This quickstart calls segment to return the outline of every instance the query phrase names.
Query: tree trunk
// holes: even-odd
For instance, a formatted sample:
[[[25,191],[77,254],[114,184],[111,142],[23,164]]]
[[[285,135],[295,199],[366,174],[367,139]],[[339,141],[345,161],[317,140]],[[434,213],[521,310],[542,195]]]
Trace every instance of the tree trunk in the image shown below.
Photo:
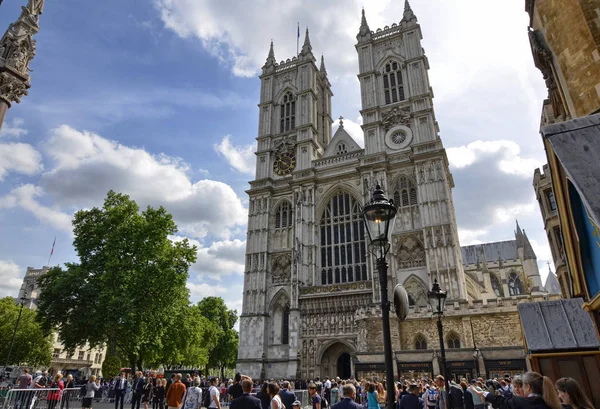
[[[224,380],[225,378],[224,371],[225,365],[221,365],[221,378],[219,379]]]
[[[136,364],[137,363],[138,370],[143,372],[143,363],[142,359],[138,357]]]

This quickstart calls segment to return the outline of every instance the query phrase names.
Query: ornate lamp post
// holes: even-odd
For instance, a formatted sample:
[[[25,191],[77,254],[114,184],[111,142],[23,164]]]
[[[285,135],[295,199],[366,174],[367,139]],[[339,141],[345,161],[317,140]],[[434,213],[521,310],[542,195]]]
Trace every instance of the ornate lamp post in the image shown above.
[[[6,359],[5,372],[9,365],[13,347],[21,317],[23,309],[25,302],[27,299],[27,294],[23,292],[23,296],[20,299],[20,307],[17,321],[16,322],[13,334],[9,348],[8,354]]]
[[[395,394],[392,351],[389,318],[390,306],[388,301],[387,280],[387,271],[388,265],[385,258],[390,248],[390,238],[394,227],[397,210],[392,201],[387,199],[380,185],[377,184],[370,202],[363,208],[362,213],[363,220],[370,240],[369,250],[376,258],[376,264],[379,276],[381,296],[382,323],[383,331],[384,350],[386,369],[387,403],[387,409],[394,409]]]
[[[452,403],[449,397],[450,388],[449,385],[449,379],[446,366],[446,359],[443,335],[443,326],[441,318],[442,318],[444,312],[447,295],[445,291],[442,291],[435,277],[432,289],[428,293],[428,298],[434,317],[436,314],[438,319],[437,324],[440,345],[441,359],[441,367],[440,369],[445,381],[446,396],[448,407],[452,408]]]

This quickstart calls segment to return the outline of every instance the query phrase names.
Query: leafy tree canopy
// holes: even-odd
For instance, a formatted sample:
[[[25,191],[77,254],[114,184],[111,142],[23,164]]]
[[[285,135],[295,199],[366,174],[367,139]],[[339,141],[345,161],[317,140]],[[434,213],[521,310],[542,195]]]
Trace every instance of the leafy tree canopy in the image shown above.
[[[202,315],[215,324],[215,331],[218,341],[209,351],[209,359],[207,365],[207,374],[209,368],[219,368],[223,374],[224,368],[234,367],[237,358],[238,342],[238,332],[233,328],[237,320],[237,311],[228,309],[223,299],[219,297],[206,297],[197,303],[197,307]]]
[[[42,329],[36,318],[36,312],[27,308],[23,308],[12,351],[9,365],[48,366],[50,363],[52,355],[52,347],[51,338]],[[15,325],[18,319],[19,311],[21,307],[15,303],[12,297],[7,297],[0,300],[0,358],[4,365],[10,347],[10,343],[14,332]]]
[[[182,308],[187,305],[189,295],[186,286],[189,266],[196,260],[196,246],[190,246],[187,240],[173,241],[169,238],[178,231],[171,215],[161,206],[157,209],[150,207],[140,213],[137,203],[125,195],[109,191],[103,207],[77,211],[73,220],[75,238],[73,243],[80,263],[67,263],[64,269],[56,267],[40,278],[41,294],[39,300],[40,318],[46,330],[57,328],[62,342],[68,350],[88,343],[95,346],[108,344],[111,353],[119,352],[128,359],[132,369],[142,367],[144,361],[156,361],[160,357],[152,355],[164,350]]]

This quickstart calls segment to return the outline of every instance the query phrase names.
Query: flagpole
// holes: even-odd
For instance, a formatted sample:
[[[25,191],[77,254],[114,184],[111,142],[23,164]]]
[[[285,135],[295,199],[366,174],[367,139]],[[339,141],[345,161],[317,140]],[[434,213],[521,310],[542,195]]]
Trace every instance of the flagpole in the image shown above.
[[[55,244],[56,240],[56,236],[55,236],[51,251],[48,261],[47,266],[50,266],[50,261],[53,254]]]

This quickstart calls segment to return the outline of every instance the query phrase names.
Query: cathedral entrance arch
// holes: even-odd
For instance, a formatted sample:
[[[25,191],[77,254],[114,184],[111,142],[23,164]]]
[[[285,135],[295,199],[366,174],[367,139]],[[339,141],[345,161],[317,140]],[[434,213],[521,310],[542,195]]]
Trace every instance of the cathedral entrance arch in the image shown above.
[[[351,354],[355,352],[352,347],[342,342],[334,342],[326,348],[322,355],[320,363],[320,376],[332,378],[339,377],[342,379],[349,379],[353,376]]]

